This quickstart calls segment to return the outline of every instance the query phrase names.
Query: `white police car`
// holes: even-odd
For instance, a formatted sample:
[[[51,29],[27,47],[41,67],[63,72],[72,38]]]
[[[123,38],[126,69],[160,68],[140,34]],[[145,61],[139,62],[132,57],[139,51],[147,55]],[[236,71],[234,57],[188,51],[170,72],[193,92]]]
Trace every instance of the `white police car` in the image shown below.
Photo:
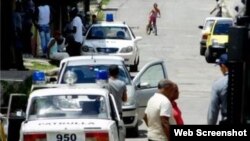
[[[137,43],[138,41],[142,39],[142,37],[136,37],[130,27],[124,23],[116,22],[102,22],[97,24],[93,24],[86,33],[86,34],[82,51],[83,56],[84,55],[89,55],[94,53],[103,54],[109,54],[123,57],[126,65],[130,66],[130,71],[136,71],[138,70],[139,58],[139,49]]]
[[[143,118],[145,108],[147,104],[148,99],[157,91],[157,85],[160,79],[167,79],[167,73],[165,63],[163,60],[159,60],[151,62],[144,66],[136,76],[132,79],[124,63],[124,59],[118,56],[96,55],[98,56],[86,56],[70,57],[65,59],[61,61],[59,74],[58,77],[58,83],[62,84],[66,83],[64,78],[69,70],[75,73],[78,79],[77,79],[76,83],[96,83],[96,71],[101,70],[108,70],[108,67],[113,64],[118,65],[119,69],[119,76],[118,78],[126,83],[127,89],[128,98],[127,102],[123,103],[123,120],[127,129],[130,135],[138,136],[138,121]]]
[[[26,120],[22,123],[20,133],[20,140],[23,141],[119,141],[124,141],[126,132],[123,122],[120,118],[118,112],[113,96],[105,89],[101,88],[95,84],[71,85],[45,85],[35,86],[29,98],[26,113]],[[75,80],[73,75],[73,79],[65,81],[74,83]],[[71,73],[67,78],[70,78]]]

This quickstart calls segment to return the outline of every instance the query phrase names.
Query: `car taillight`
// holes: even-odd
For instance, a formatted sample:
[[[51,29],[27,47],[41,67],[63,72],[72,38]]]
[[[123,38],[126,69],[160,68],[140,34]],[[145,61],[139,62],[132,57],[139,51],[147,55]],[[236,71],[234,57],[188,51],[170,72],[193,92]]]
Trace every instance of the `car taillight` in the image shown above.
[[[46,134],[42,133],[36,133],[38,134],[35,133],[33,134],[25,134],[24,137],[24,141],[47,141],[47,139],[45,138],[47,138]]]
[[[208,38],[208,34],[203,34],[202,39],[207,39]]]
[[[107,132],[89,132],[85,134],[86,138],[86,141],[109,141],[109,136]]]

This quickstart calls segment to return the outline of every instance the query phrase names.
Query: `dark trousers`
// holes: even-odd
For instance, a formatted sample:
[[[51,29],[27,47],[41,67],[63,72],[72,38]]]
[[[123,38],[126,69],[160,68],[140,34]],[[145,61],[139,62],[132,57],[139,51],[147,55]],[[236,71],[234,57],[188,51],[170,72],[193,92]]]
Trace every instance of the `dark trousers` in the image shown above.
[[[32,34],[31,32],[32,24],[25,24],[23,28],[23,52],[28,54],[32,54],[31,42],[31,38]]]
[[[81,54],[81,50],[82,44],[78,42],[74,42],[76,41],[69,43],[68,48],[67,46],[67,51],[70,56],[80,56]]]

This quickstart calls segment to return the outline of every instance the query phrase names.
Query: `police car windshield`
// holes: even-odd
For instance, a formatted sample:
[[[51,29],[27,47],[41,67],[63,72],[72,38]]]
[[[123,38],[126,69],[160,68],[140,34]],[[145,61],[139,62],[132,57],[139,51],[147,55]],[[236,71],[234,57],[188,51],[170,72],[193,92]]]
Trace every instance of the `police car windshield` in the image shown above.
[[[107,119],[108,117],[107,107],[104,96],[94,95],[79,95],[75,94],[77,95],[59,95],[47,96],[35,97],[32,99],[32,103],[29,112],[29,120],[44,119],[50,118],[57,119],[69,119],[82,118]]]
[[[71,71],[75,72],[76,76],[77,74],[77,79],[76,83],[96,83],[96,73],[100,70],[104,70],[108,71],[108,69],[109,65],[79,65],[75,66],[67,66],[64,72],[63,77],[65,73],[70,70]],[[128,85],[131,84],[129,75],[123,66],[119,65],[119,74],[118,79],[124,82]],[[61,80],[63,84],[67,82],[65,82],[63,81],[65,80]]]
[[[218,21],[215,26],[214,31],[214,35],[228,35],[229,29],[232,25],[232,21]]]
[[[129,32],[127,27],[110,26],[93,26],[89,31],[87,35],[86,39],[109,39],[126,40],[131,40],[131,36]]]

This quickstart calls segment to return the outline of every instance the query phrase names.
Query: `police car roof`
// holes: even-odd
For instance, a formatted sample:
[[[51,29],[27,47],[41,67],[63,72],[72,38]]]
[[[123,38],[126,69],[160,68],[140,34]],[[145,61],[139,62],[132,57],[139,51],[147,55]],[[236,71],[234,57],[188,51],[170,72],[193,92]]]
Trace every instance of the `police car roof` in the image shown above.
[[[56,86],[56,88],[45,88],[36,90],[32,92],[30,96],[33,97],[43,96],[58,95],[91,95],[95,95],[106,96],[108,94],[108,90],[99,87],[95,85],[87,85],[85,86],[81,84],[82,85],[74,85],[70,86],[66,84],[60,86]]]
[[[94,55],[92,56],[82,56],[72,57],[66,58],[61,61],[61,64],[68,62],[79,62],[81,64],[89,64],[89,63],[94,61],[95,62],[102,64],[122,64],[124,60],[123,58],[119,56],[103,55]]]
[[[125,22],[116,21],[112,22],[105,21],[101,21],[96,24],[91,25],[94,26],[120,26],[118,27],[123,26],[123,27],[127,26]]]

